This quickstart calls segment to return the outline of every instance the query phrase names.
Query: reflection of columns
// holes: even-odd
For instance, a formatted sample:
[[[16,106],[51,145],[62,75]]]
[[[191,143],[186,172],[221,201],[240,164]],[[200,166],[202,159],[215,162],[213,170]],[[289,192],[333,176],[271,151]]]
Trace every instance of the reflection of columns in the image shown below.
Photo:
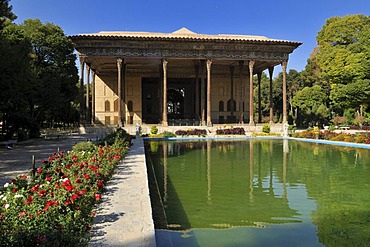
[[[91,123],[94,124],[95,124],[95,78],[96,74],[94,70],[92,70],[92,93],[91,91],[92,97],[91,99],[92,103],[91,119]]]
[[[230,69],[230,85],[231,83],[230,88],[231,95],[230,108],[230,113],[233,118],[234,114],[234,79],[233,81],[234,77],[234,66],[230,66],[229,71]]]
[[[241,94],[240,95],[240,117],[239,121],[242,125],[244,122],[244,103],[243,105],[244,97],[243,83],[242,72],[244,64],[244,61],[239,61],[239,65],[240,87]]]
[[[261,123],[262,121],[261,99],[261,80],[262,72],[260,72],[257,74],[258,80],[258,123]]]
[[[86,124],[90,124],[90,106],[90,73],[91,71],[90,64],[88,64],[86,70],[87,74],[86,85],[86,117]]]
[[[273,77],[272,79],[274,67],[271,67],[267,70],[269,70],[269,79],[270,83],[269,88],[269,105],[270,121],[270,126],[273,122],[273,100],[272,89],[272,85]]]
[[[282,141],[284,142],[283,145],[283,200],[287,201],[287,188],[286,183],[287,183],[286,179],[287,161],[287,155],[289,147],[287,147],[288,145],[288,141],[289,140],[285,139]]]
[[[252,125],[254,124],[253,114],[254,116],[253,107],[253,69],[255,61],[254,60],[250,60],[249,63],[249,77],[250,75],[249,81],[250,85],[249,90],[249,101],[250,99],[249,106],[249,124]]]
[[[163,65],[163,111],[162,120],[162,124],[164,127],[168,126],[167,109],[167,64],[168,64],[167,60],[164,60],[162,61]]]
[[[209,140],[207,140],[207,189],[207,199],[208,203],[211,203],[211,141]]]
[[[287,61],[282,61],[281,66],[282,64],[283,80],[283,113],[283,124],[286,123],[287,123],[287,92],[286,81],[286,77]]]
[[[166,202],[167,202],[168,196],[168,179],[167,162],[168,150],[168,146],[166,142],[163,142],[163,157],[164,181],[164,194],[163,201]]]
[[[121,86],[122,80],[121,76],[122,60],[121,58],[117,58],[118,79],[117,78],[118,88],[117,86],[118,102],[117,108],[118,114],[118,126],[121,127],[122,125],[122,120],[121,103],[122,96],[121,93]]]
[[[199,64],[196,64],[195,67],[195,73],[196,77],[195,82],[195,115],[196,119],[199,119]]]
[[[253,164],[254,166],[253,157],[253,142],[251,139],[249,143],[250,151],[250,155],[249,153],[250,161],[250,173],[249,175],[250,179],[249,183],[250,185],[250,189],[249,196],[250,202],[253,202],[254,198],[253,197]]]
[[[207,126],[212,126],[211,115],[211,66],[212,62],[211,60],[207,60]]]
[[[205,85],[204,64],[204,60],[201,60],[200,66],[201,82],[201,116],[201,125],[205,125]]]
[[[80,108],[80,123],[83,122],[84,110],[84,69],[85,61],[84,57],[80,57],[80,79],[79,84],[80,88],[79,88]]]

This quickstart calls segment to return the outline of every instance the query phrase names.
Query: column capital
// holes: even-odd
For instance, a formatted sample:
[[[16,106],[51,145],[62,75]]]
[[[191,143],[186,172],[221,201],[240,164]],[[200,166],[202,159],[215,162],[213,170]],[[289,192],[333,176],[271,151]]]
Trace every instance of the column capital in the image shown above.
[[[286,60],[284,60],[281,62],[282,70],[286,71],[287,67],[287,65],[288,61]]]
[[[162,59],[163,70],[166,71],[167,70],[167,66],[168,62],[166,59]]]
[[[249,63],[249,68],[251,69],[252,68],[253,69],[255,62],[254,60],[250,60]]]
[[[208,59],[206,63],[207,69],[208,72],[211,68],[212,60]]]
[[[117,68],[120,69],[122,68],[122,64],[123,60],[122,58],[117,58]]]

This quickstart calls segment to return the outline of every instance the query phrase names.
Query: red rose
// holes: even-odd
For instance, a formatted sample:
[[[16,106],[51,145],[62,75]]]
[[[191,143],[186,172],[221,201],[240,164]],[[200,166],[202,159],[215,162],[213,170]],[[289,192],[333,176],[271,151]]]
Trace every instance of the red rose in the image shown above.
[[[42,173],[43,169],[41,168],[40,167],[37,171],[38,173]]]
[[[101,201],[101,195],[99,194],[95,194],[95,199],[99,201],[100,199]]]

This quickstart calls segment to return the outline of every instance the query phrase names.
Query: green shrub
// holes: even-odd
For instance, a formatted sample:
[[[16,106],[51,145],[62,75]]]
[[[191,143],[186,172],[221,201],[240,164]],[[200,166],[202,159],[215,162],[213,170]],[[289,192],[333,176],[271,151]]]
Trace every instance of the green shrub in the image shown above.
[[[154,135],[158,133],[158,130],[157,126],[152,126],[150,130],[150,133]]]
[[[82,142],[75,144],[72,148],[72,150],[77,152],[81,151],[90,152],[88,151],[93,151],[95,149],[95,145],[92,142],[88,141],[89,142]]]
[[[176,137],[176,135],[174,133],[166,131],[163,132],[163,137]]]
[[[264,124],[262,130],[263,133],[270,133],[270,125],[268,124]]]

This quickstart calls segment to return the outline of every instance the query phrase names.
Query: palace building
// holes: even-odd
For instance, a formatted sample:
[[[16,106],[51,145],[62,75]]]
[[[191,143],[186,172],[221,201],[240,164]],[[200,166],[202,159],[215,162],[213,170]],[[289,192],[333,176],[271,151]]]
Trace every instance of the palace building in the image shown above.
[[[270,103],[270,122],[273,118],[272,91],[272,75],[275,66],[282,65],[283,81],[283,123],[287,122],[286,70],[289,56],[301,43],[292,41],[273,39],[262,36],[220,34],[214,35],[198,34],[184,28],[171,33],[137,32],[103,32],[71,36],[80,59],[80,88],[82,120],[87,123],[121,126],[136,124],[187,125],[200,125],[209,126],[220,123],[243,123],[251,125],[255,124],[254,116],[258,116],[256,122],[261,121],[260,96],[258,98],[259,106],[256,113],[254,112],[253,89],[253,76],[257,74],[259,88],[262,72],[266,70],[270,77],[270,99],[262,99]],[[84,98],[83,85],[87,84],[86,91],[91,97]]]

